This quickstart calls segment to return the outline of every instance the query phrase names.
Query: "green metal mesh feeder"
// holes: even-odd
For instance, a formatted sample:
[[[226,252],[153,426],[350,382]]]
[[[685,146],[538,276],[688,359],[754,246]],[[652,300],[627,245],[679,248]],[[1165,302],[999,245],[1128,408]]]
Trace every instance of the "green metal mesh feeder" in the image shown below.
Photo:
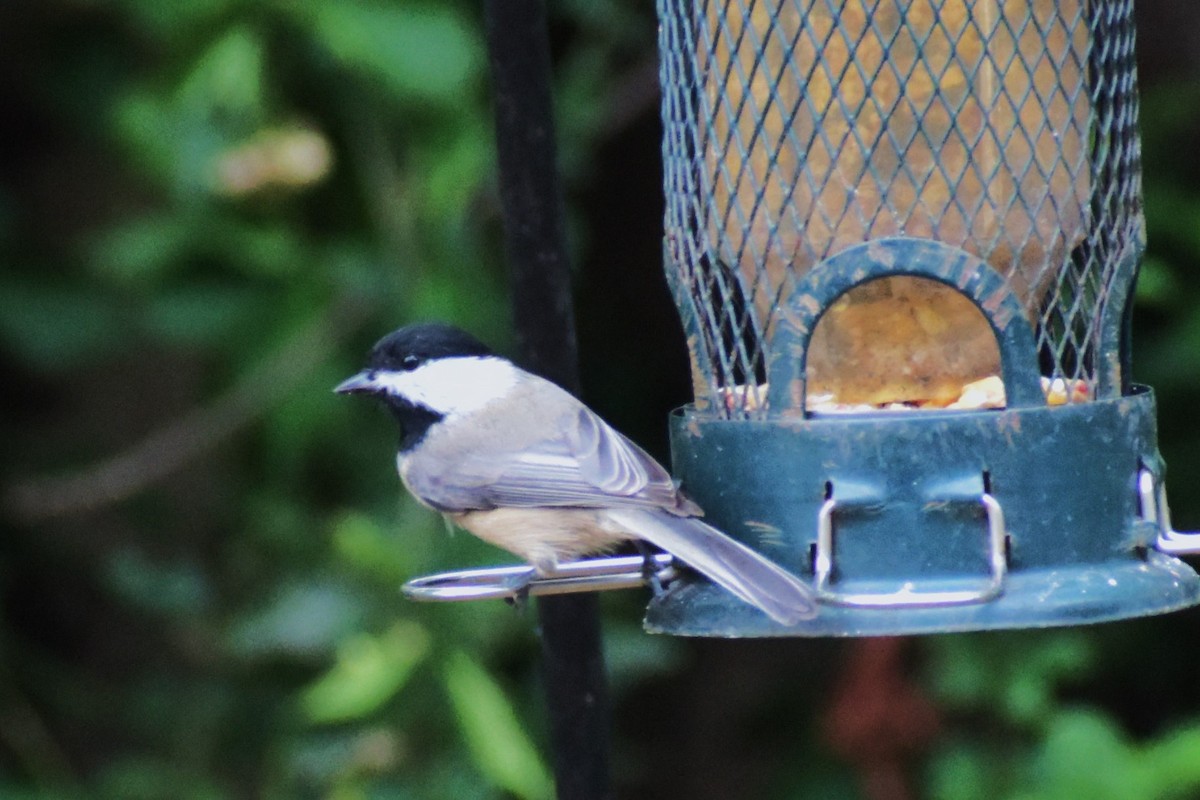
[[[647,629],[674,634],[728,636],[889,634],[1076,624],[1170,611],[1200,602],[1200,578],[1172,554],[1194,545],[1169,529],[1156,438],[1153,393],[1131,382],[1128,341],[1130,301],[1143,243],[1132,0],[659,0],[665,159],[667,271],[688,339],[696,400],[672,418],[673,471],[715,525],[814,582],[823,605],[816,619],[785,628],[702,580],[683,579],[651,602]]]

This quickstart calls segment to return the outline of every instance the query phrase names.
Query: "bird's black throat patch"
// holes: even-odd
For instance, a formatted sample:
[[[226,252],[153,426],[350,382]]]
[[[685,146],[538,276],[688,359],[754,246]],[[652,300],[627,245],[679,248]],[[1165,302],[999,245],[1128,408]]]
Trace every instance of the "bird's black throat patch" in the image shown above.
[[[386,396],[382,399],[399,426],[401,433],[398,449],[401,453],[409,451],[423,439],[431,426],[445,418],[443,415],[425,406],[415,404],[401,398]]]

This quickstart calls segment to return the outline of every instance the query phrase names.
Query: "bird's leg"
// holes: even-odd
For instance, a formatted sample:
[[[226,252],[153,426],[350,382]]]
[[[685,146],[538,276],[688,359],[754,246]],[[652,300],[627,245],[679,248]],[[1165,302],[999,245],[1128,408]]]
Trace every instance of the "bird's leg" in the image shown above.
[[[657,598],[665,592],[665,587],[659,576],[659,570],[656,558],[657,552],[644,541],[639,539],[634,539],[634,546],[642,557],[642,576],[645,583],[651,587],[652,596]]]
[[[528,603],[533,581],[552,575],[557,571],[557,559],[544,553],[531,554],[523,553],[522,555],[531,563],[532,569],[510,584],[512,595],[504,599],[512,606],[519,611],[523,611]]]
[[[519,613],[524,611],[528,604],[532,582],[536,577],[536,572],[532,571],[510,584],[511,594],[503,599]]]

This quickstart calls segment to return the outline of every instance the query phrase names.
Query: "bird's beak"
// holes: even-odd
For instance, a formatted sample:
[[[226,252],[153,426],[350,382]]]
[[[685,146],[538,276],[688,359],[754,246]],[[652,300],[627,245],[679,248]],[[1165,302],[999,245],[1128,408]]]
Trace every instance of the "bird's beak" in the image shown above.
[[[369,371],[363,371],[347,379],[335,387],[333,391],[338,394],[372,394],[382,391],[380,385],[375,381],[373,373]]]

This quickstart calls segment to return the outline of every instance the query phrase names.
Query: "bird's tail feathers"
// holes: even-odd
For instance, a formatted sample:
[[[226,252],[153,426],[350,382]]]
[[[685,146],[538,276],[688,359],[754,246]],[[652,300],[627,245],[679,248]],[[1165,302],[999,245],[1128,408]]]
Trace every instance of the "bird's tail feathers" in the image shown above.
[[[673,516],[669,513],[642,509],[608,509],[608,515],[613,521],[650,543],[667,551],[747,603],[756,606],[778,622],[789,625],[814,617],[817,611],[816,597],[812,588],[798,577],[764,556],[697,518]]]

